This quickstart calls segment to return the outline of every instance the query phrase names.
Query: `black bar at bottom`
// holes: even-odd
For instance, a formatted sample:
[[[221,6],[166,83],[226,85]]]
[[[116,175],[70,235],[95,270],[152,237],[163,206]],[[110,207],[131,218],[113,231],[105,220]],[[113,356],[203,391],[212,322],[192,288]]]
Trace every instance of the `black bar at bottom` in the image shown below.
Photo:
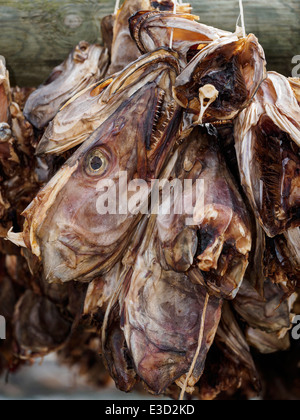
[[[199,417],[203,408],[203,407],[200,401],[192,401],[180,402],[172,401],[168,402],[164,401],[133,401],[128,400],[124,401],[99,401],[97,404],[97,411],[100,403],[100,411],[105,415],[118,415],[127,416],[131,418],[141,418],[146,415],[155,416],[174,416],[178,415],[191,417],[195,416]]]

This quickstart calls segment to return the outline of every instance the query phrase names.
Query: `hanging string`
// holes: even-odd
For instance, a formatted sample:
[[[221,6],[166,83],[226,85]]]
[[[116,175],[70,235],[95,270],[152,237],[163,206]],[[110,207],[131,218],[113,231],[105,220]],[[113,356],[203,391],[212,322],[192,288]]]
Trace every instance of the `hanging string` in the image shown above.
[[[174,31],[174,29],[171,30],[170,45],[170,49],[174,48],[173,47]],[[172,0],[174,1],[174,5],[173,12],[175,15],[177,11],[177,0]]]
[[[246,38],[246,33],[245,22],[244,9],[243,4],[243,0],[239,0],[240,11],[241,23],[242,23],[243,37]]]
[[[196,352],[191,366],[189,372],[186,377],[179,399],[182,401],[184,399],[186,388],[187,390],[188,382],[192,375],[198,358],[200,353],[203,341],[205,324],[206,319],[207,309],[209,301],[209,295],[207,292],[206,296],[201,319],[201,323],[198,342],[198,347]]]
[[[120,0],[116,0],[115,6],[114,15],[117,15],[118,11],[120,7]]]

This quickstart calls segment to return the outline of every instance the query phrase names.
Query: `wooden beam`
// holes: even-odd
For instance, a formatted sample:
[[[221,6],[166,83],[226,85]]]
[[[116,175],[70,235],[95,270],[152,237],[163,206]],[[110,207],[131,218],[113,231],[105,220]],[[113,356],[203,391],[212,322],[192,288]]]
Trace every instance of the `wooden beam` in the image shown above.
[[[53,67],[62,61],[77,42],[84,40],[91,42],[100,41],[100,21],[103,16],[112,12],[114,8],[114,0],[0,0],[0,54],[5,56],[10,70],[13,84],[18,84],[22,86],[35,86],[41,83],[47,76]],[[244,0],[246,27],[247,31],[255,33],[265,49],[270,70],[275,70],[287,75],[291,75],[292,67],[292,57],[300,54],[300,0]],[[234,30],[236,21],[239,14],[238,0],[191,0],[195,13],[200,15],[202,22],[228,30]]]

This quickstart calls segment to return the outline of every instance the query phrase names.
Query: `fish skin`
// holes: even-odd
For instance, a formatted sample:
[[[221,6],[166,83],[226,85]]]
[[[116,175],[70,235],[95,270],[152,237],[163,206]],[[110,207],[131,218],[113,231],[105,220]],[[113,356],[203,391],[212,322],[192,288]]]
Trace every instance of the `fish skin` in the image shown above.
[[[82,40],[63,63],[54,69],[46,82],[30,95],[25,105],[24,114],[27,120],[38,129],[43,129],[55,116],[64,103],[68,101],[73,96],[90,85],[100,80],[105,74],[109,62],[108,51],[99,45],[92,45]]]

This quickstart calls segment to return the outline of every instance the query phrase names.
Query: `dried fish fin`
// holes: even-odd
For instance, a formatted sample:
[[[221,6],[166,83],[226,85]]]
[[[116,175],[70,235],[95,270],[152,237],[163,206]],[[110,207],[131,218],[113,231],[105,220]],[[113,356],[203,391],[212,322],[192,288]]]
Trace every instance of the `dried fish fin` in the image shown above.
[[[13,228],[11,228],[8,233],[7,236],[7,240],[8,240],[17,246],[20,247],[26,248],[25,241],[24,243],[23,233],[15,233],[13,232]]]
[[[287,78],[275,72],[268,72],[268,78],[263,85],[262,83],[261,89],[258,93],[259,95],[258,99],[261,103],[266,113],[281,130],[289,134],[292,140],[299,146],[300,142],[299,138],[300,134],[300,107],[298,103],[291,84]]]

